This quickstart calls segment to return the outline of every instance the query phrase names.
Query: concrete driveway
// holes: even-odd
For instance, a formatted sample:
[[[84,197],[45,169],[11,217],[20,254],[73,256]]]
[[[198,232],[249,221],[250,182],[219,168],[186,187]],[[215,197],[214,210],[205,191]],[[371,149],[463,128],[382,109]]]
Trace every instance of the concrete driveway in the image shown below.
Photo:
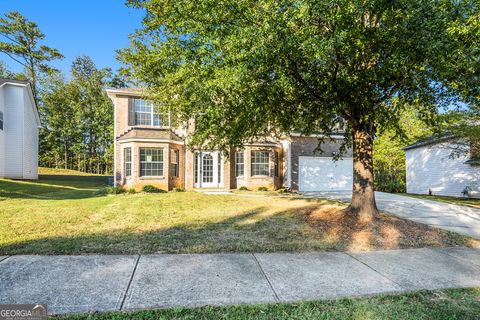
[[[440,202],[381,192],[376,192],[377,205],[380,210],[397,216],[436,227],[448,230],[453,231],[480,239],[480,209],[464,206],[451,204]],[[346,202],[351,202],[351,192],[347,191],[333,191],[331,192],[312,192],[304,193],[305,196],[331,199]]]

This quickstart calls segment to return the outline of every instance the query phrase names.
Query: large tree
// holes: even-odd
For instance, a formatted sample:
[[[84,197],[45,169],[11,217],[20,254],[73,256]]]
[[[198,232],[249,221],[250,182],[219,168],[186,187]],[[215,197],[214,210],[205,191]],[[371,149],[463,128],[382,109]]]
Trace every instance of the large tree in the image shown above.
[[[452,71],[457,62],[455,58],[465,52],[449,31],[453,25],[462,26],[479,9],[475,1],[433,0],[365,0],[361,1],[339,0],[129,0],[131,6],[147,10],[142,27],[131,38],[131,46],[121,51],[120,58],[148,90],[149,98],[172,108],[182,121],[196,116],[196,129],[191,143],[223,148],[242,144],[245,140],[269,134],[288,133],[294,131],[307,134],[320,130],[328,134],[339,115],[346,120],[346,137],[343,149],[353,147],[354,177],[352,202],[345,212],[358,216],[360,222],[368,222],[378,213],[374,193],[373,140],[379,129],[401,131],[398,121],[405,105],[413,105],[418,116],[426,121],[433,120],[442,96],[451,95],[457,89],[451,84],[457,79]]]
[[[42,142],[40,146],[40,163],[45,166],[52,166],[97,173],[111,172],[113,161],[113,152],[112,148],[113,136],[113,104],[104,91],[104,87],[108,85],[108,81],[111,77],[110,69],[98,69],[90,57],[81,56],[76,58],[72,64],[70,81],[66,81],[60,73],[54,73],[43,81],[41,96],[42,103],[40,107],[43,126],[40,132]]]
[[[37,91],[38,91],[37,85],[39,73],[44,73],[48,74],[54,70],[49,64],[52,60],[62,59],[63,55],[58,50],[39,43],[45,39],[45,35],[42,33],[37,24],[27,19],[18,12],[7,12],[3,17],[0,17],[0,52],[5,54],[25,68],[27,72],[27,76],[31,79],[34,96],[38,97]]]

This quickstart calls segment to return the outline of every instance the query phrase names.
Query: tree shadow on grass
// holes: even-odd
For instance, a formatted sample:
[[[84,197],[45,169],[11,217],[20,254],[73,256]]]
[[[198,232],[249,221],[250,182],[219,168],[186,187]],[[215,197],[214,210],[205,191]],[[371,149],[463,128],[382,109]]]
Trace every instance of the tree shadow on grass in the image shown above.
[[[12,243],[0,244],[0,255],[21,254],[85,254],[89,253],[114,254],[184,253],[252,252],[352,251],[363,250],[455,246],[453,245],[472,246],[472,239],[462,236],[452,236],[451,233],[424,226],[414,234],[415,241],[411,241],[412,233],[406,233],[393,222],[388,220],[374,229],[353,228],[336,222],[328,222],[328,218],[322,222],[314,221],[320,219],[314,215],[329,214],[329,212],[318,213],[319,205],[306,205],[299,208],[266,214],[267,208],[259,207],[216,222],[193,221],[172,227],[152,230],[141,230],[145,225],[124,229],[94,233],[48,237]]]
[[[98,196],[101,188],[107,186],[108,177],[100,176],[90,176],[46,175],[40,175],[38,180],[18,180],[0,179],[0,200],[13,199],[27,199],[54,200],[77,199],[88,198]]]

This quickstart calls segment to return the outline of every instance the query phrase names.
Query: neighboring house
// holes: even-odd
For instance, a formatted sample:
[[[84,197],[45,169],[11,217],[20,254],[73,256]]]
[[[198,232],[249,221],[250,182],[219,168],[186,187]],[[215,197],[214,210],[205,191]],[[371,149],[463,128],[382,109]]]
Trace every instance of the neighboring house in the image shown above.
[[[26,81],[22,81],[5,79],[0,79],[0,178],[25,179],[38,179],[38,130],[40,126],[40,120],[30,84]]]
[[[480,197],[480,160],[473,149],[469,144],[461,143],[457,139],[450,137],[445,137],[440,139],[435,138],[431,138],[417,142],[404,148],[406,152],[406,173],[407,193],[420,194],[428,194],[459,197],[463,196]],[[457,152],[462,148],[462,152]]]
[[[340,134],[333,136],[333,141],[328,140],[322,145],[323,153],[319,154],[314,152],[318,144],[318,136],[303,137],[298,135],[289,135],[278,139],[268,138],[244,145],[241,149],[231,149],[227,156],[217,150],[189,150],[186,146],[189,131],[194,129],[194,121],[184,128],[171,128],[169,114],[156,113],[154,105],[142,99],[141,91],[136,89],[108,89],[107,93],[114,103],[115,113],[114,120],[115,150],[115,184],[138,189],[147,184],[151,184],[166,190],[175,188],[196,189],[234,189],[244,186],[252,190],[262,186],[274,189],[284,186],[293,190],[308,191],[343,190],[352,190],[352,160],[350,151],[339,161],[333,163],[332,159],[338,152],[344,135]]]

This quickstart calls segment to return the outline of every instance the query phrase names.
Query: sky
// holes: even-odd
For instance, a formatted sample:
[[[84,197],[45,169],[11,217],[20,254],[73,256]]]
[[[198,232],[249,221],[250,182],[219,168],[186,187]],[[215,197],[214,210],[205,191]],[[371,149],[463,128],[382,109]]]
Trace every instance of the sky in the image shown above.
[[[17,11],[31,21],[35,22],[46,37],[42,44],[58,49],[66,58],[52,62],[52,66],[63,71],[68,76],[72,61],[79,55],[89,55],[99,68],[108,67],[115,71],[121,66],[115,58],[115,50],[128,47],[129,43],[128,35],[141,26],[142,11],[124,6],[126,0],[0,0],[0,16],[10,11]],[[24,68],[5,55],[0,53],[0,57],[12,71],[19,72]]]

